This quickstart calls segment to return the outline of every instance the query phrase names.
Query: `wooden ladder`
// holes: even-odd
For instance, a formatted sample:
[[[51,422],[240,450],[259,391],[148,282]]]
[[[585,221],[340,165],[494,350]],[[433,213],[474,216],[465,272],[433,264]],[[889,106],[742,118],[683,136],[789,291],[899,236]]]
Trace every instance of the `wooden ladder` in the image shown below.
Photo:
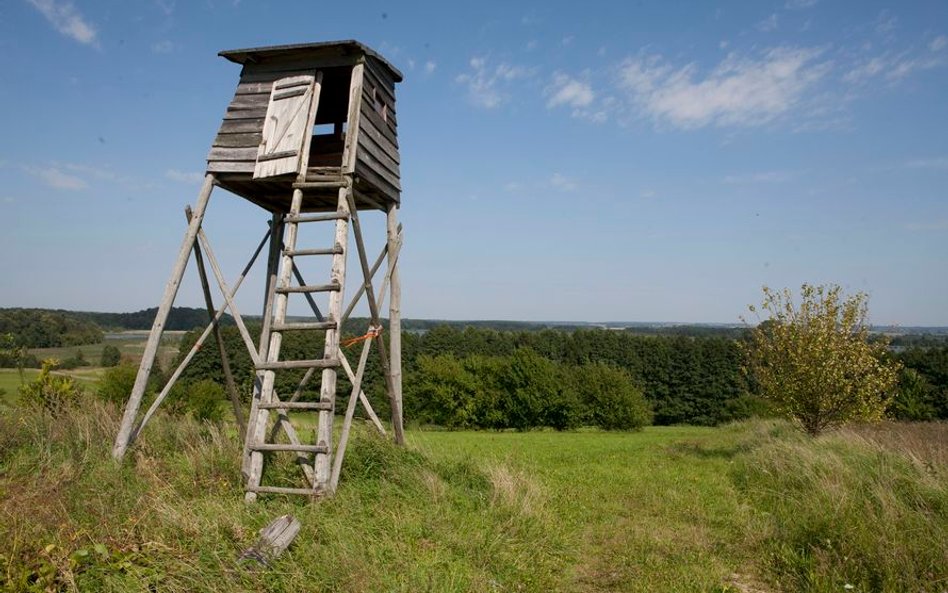
[[[308,185],[316,184],[299,183],[295,184],[289,214],[274,217],[274,232],[279,234],[270,258],[280,258],[279,276],[269,278],[255,385],[244,451],[245,497],[248,502],[254,501],[258,493],[299,494],[314,496],[331,493],[333,419],[336,394],[336,368],[340,365],[339,340],[345,281],[346,254],[349,231],[351,178],[341,176],[338,181],[318,184],[322,190],[331,184],[339,188],[337,210],[327,214],[302,214],[303,197]],[[304,488],[261,485],[265,456],[269,452],[294,453],[309,485]],[[303,360],[281,360],[283,331],[325,330],[325,341],[322,358]],[[299,224],[320,223],[335,223],[335,237],[332,247],[317,249],[297,249]],[[294,260],[304,256],[332,256],[330,283],[321,285],[305,285]],[[317,322],[287,323],[288,296],[293,293],[302,293],[313,308]],[[275,390],[276,373],[288,369],[306,369],[306,374],[296,392],[284,402]],[[303,443],[289,418],[290,410],[317,412],[315,442]],[[298,401],[306,383],[319,369],[322,373],[319,401]],[[324,319],[312,297],[312,293],[329,292],[328,313]],[[281,429],[286,435],[288,443],[275,442]],[[269,425],[271,411],[278,414],[273,427]],[[282,253],[274,252],[282,244]],[[292,284],[294,275],[300,284]]]

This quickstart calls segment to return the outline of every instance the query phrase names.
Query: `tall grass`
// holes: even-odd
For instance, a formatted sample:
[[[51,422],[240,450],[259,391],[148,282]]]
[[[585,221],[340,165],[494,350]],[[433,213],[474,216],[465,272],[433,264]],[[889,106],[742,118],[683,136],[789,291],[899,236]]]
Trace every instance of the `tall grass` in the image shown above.
[[[344,486],[334,498],[313,503],[300,498],[270,497],[257,505],[244,505],[237,442],[216,427],[179,418],[157,417],[124,465],[115,464],[110,457],[111,440],[118,427],[118,410],[95,403],[89,408],[58,417],[37,413],[0,414],[0,542],[0,589],[10,591],[142,591],[431,591],[550,590],[565,567],[562,534],[538,498],[540,494],[527,478],[497,467],[491,474],[469,463],[430,459],[421,453],[397,448],[367,431],[351,442],[344,478]],[[291,548],[268,570],[250,570],[236,563],[239,553],[254,542],[259,528],[286,511],[298,517],[304,527]],[[287,462],[270,464],[273,475],[296,470]]]
[[[733,473],[739,488],[762,515],[766,558],[760,559],[781,587],[789,591],[812,591],[936,592],[948,589],[948,468],[943,454],[948,443],[948,425],[890,425],[886,427],[844,430],[815,439],[799,435],[784,424],[755,425],[748,452],[738,457]]]
[[[589,591],[846,592],[945,591],[948,587],[948,427],[936,424],[859,427],[811,439],[778,422],[749,422],[722,428],[664,427],[637,433],[573,432],[411,433],[411,447],[399,449],[364,429],[351,441],[340,489],[334,498],[311,502],[295,497],[268,496],[250,507],[243,502],[239,446],[232,431],[180,417],[157,415],[124,464],[113,463],[109,449],[118,427],[119,409],[93,402],[60,416],[21,409],[0,412],[0,591]],[[284,512],[296,515],[303,529],[289,550],[269,568],[253,570],[236,561],[263,525]],[[286,457],[268,463],[267,483],[296,481],[298,471]]]

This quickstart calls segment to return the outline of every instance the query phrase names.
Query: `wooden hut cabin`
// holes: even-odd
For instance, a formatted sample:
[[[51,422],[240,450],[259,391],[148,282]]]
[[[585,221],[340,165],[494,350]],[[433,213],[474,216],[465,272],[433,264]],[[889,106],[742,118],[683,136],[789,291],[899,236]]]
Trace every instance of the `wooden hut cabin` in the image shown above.
[[[302,211],[335,211],[339,186],[351,178],[357,208],[383,210],[400,202],[400,184],[395,85],[402,81],[402,74],[379,54],[359,42],[348,40],[220,51],[219,55],[242,66],[241,77],[207,159],[207,172],[215,174],[216,184],[272,212],[288,212],[294,186],[307,188]]]

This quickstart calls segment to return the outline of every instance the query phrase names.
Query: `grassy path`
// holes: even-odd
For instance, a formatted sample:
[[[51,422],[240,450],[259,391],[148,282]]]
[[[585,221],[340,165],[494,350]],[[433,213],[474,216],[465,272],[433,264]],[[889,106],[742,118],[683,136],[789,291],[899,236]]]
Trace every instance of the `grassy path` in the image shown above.
[[[573,560],[563,576],[562,589],[576,591],[696,591],[725,590],[735,574],[747,573],[747,559],[742,556],[744,533],[750,519],[749,509],[742,507],[727,472],[735,448],[733,435],[717,428],[650,428],[641,433],[525,433],[411,433],[409,442],[432,457],[469,458],[518,469],[536,481],[539,489],[527,503],[548,505],[550,529],[559,529]]]

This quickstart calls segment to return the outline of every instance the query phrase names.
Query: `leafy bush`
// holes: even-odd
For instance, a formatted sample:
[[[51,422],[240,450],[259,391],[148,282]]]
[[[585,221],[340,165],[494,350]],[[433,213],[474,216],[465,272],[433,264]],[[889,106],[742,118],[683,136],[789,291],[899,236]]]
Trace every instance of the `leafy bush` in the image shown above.
[[[57,414],[75,406],[83,395],[83,391],[71,377],[55,375],[51,373],[58,363],[55,359],[48,359],[43,361],[40,373],[36,379],[20,386],[19,391],[20,401],[28,405],[41,407],[52,413]]]
[[[97,394],[100,399],[116,404],[123,405],[127,400],[133,388],[137,373],[137,367],[129,365],[119,365],[106,370],[99,382],[98,387]]]
[[[111,344],[106,344],[103,348],[100,364],[103,367],[114,367],[120,364],[121,360],[121,352],[117,347]]]
[[[600,363],[593,363],[575,368],[575,385],[586,411],[586,419],[590,423],[608,430],[634,430],[650,424],[652,419],[652,411],[640,388],[634,385],[628,373],[620,369]]]
[[[759,309],[770,317],[754,329],[750,340],[744,343],[749,372],[762,396],[772,401],[782,413],[796,420],[808,434],[816,435],[827,428],[855,420],[873,421],[881,419],[892,398],[899,365],[887,357],[885,340],[869,340],[867,295],[860,293],[844,298],[840,286],[813,286],[805,284],[801,287],[800,304],[796,306],[788,289],[778,292],[764,287],[764,301]]]
[[[205,379],[192,384],[187,389],[186,409],[196,421],[220,422],[223,418],[223,412],[222,405],[225,394],[223,387],[213,381]]]

